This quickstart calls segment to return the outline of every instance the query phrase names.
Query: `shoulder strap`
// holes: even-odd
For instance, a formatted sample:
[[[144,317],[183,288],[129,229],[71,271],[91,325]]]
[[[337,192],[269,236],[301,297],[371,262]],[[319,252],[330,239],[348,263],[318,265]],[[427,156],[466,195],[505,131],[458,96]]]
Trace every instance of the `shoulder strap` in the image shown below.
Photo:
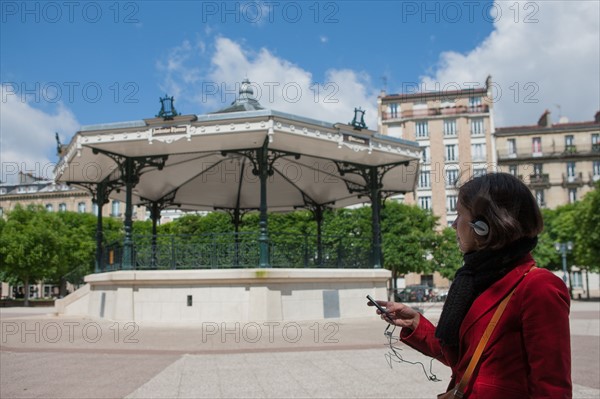
[[[502,301],[499,305],[494,314],[477,346],[472,358],[471,359],[468,366],[459,383],[452,391],[457,398],[462,398],[464,394],[464,390],[468,384],[471,377],[479,361],[484,349],[507,305],[510,299],[514,293],[517,287],[515,287]],[[519,284],[527,274],[537,266],[533,266],[519,281]]]

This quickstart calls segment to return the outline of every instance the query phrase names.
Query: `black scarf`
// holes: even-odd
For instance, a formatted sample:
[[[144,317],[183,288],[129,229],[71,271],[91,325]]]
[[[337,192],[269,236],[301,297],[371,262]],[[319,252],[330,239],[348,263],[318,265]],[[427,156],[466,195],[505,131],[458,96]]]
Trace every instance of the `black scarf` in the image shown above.
[[[524,237],[513,242],[503,249],[493,251],[487,250],[465,253],[463,266],[457,270],[442,311],[435,335],[444,345],[457,347],[459,343],[459,330],[463,320],[477,296],[516,267],[519,260],[537,246],[537,237],[531,238]]]

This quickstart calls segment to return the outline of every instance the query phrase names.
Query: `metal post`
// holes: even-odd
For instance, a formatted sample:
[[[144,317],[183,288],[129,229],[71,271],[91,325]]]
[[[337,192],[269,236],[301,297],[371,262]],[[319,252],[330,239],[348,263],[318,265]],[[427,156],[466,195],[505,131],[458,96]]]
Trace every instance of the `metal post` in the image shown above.
[[[135,176],[133,176],[134,162],[133,158],[125,158],[125,174],[126,196],[126,203],[124,227],[125,233],[123,248],[123,252],[122,269],[127,270],[131,270],[133,267],[133,250],[132,227],[132,216],[133,212],[132,197],[132,193]]]
[[[569,241],[570,242],[564,243],[558,243],[560,242],[555,243],[555,247],[556,251],[561,253],[562,259],[563,276],[563,280],[569,289],[572,298],[572,287],[569,281],[567,266],[567,253],[573,249],[573,243]]]
[[[382,267],[382,254],[381,235],[380,218],[381,196],[380,186],[377,171],[377,167],[370,167],[370,178],[369,180],[371,193],[370,197],[372,206],[372,244],[373,266],[376,270]]]
[[[317,264],[320,268],[322,265],[322,259],[323,255],[322,253],[323,249],[322,242],[322,232],[323,210],[323,205],[316,205],[314,210],[314,214],[317,225]]]
[[[151,268],[157,268],[157,221],[160,216],[160,211],[159,206],[157,202],[151,202],[151,212],[152,228],[151,251]]]
[[[102,221],[103,211],[103,207],[105,203],[106,191],[106,187],[104,183],[98,183],[95,198],[95,202],[97,206],[97,216],[96,239],[96,250],[95,269],[95,273],[98,273],[104,270],[102,256],[103,258],[103,225]]]
[[[566,285],[568,285],[567,268],[567,253],[565,244],[561,244],[562,261],[563,273],[563,280]]]
[[[266,139],[263,147],[257,150],[258,170],[260,181],[260,209],[259,232],[259,267],[264,268],[270,268],[269,257],[268,232],[267,211],[267,181],[269,174],[269,168],[267,154],[267,143]]]

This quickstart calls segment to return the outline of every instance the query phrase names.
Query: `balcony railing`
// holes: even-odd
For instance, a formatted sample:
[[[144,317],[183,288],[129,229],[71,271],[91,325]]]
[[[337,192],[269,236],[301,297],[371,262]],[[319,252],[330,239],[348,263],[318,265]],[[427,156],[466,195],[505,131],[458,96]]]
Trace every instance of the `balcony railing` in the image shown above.
[[[531,146],[518,147],[515,149],[502,148],[497,151],[499,161],[500,160],[518,159],[539,158],[583,158],[591,156],[597,156],[600,152],[600,148],[596,147],[593,145],[580,145],[576,146],[574,145],[563,147],[557,147],[553,148],[549,146],[542,146],[542,148],[534,152]]]
[[[569,187],[580,187],[584,184],[582,171],[573,176],[569,176],[565,174],[562,174],[562,185],[564,188]]]
[[[575,145],[566,145],[565,148],[564,153],[567,154],[573,154],[577,153],[577,149]]]
[[[550,181],[549,174],[533,174],[529,176],[529,185],[533,187],[549,187],[550,185]]]
[[[248,268],[258,267],[260,258],[258,233],[215,233],[198,235],[143,235],[134,237],[133,258],[133,267],[138,270],[173,269]],[[371,253],[371,240],[366,238],[350,237],[322,236],[320,247],[316,236],[277,233],[271,235],[268,242],[270,253],[269,263],[273,267],[306,268],[369,268]],[[103,261],[100,271],[122,270],[123,247],[120,242],[105,247]]]
[[[382,119],[385,120],[412,118],[435,116],[440,116],[464,114],[479,113],[485,113],[489,112],[489,105],[479,105],[477,106],[462,106],[442,108],[432,108],[411,110],[407,110],[395,113],[385,112],[382,113]]]

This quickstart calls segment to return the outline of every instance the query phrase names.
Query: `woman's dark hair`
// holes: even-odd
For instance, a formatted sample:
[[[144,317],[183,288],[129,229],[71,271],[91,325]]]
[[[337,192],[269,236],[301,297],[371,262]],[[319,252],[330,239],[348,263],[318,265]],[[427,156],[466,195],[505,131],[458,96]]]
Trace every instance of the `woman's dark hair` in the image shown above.
[[[512,242],[523,237],[533,238],[540,234],[543,229],[543,221],[541,212],[535,199],[529,189],[522,181],[510,174],[504,173],[490,173],[472,179],[463,184],[459,190],[458,200],[471,214],[475,220],[483,220],[489,227],[489,233],[484,236],[477,236],[477,241],[480,249],[500,249]]]

